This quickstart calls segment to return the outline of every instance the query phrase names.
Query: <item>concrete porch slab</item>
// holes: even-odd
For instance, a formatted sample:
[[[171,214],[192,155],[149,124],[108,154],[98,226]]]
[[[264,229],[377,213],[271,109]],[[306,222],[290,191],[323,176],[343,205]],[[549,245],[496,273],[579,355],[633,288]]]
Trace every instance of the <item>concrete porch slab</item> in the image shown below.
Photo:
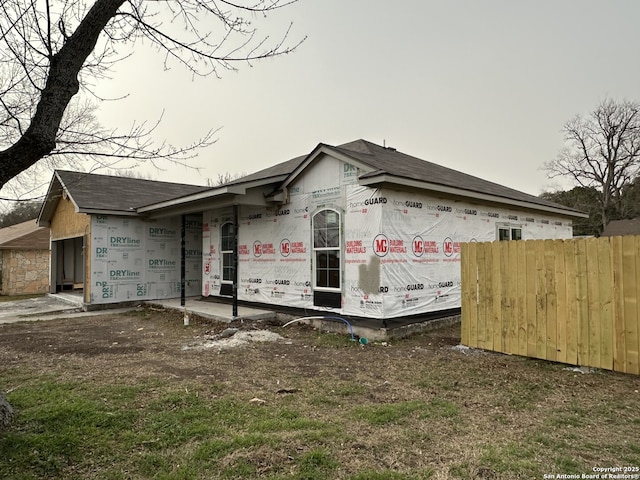
[[[201,317],[229,323],[235,320],[245,319],[246,320],[276,320],[276,313],[273,311],[257,309],[241,306],[238,307],[238,316],[234,318],[232,314],[232,305],[228,304],[200,300],[199,297],[188,297],[183,308],[180,304],[180,298],[172,299],[147,301],[146,304],[160,306],[167,309],[182,311],[186,309],[187,313],[197,315]]]

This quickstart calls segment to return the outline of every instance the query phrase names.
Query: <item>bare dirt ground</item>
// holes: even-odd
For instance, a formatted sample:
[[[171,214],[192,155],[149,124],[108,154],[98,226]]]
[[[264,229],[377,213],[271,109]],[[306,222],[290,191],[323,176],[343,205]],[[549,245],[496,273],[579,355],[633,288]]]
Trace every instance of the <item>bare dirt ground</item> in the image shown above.
[[[42,369],[53,370],[62,380],[66,377],[73,378],[85,367],[98,378],[103,372],[110,377],[117,376],[128,382],[136,378],[155,376],[186,380],[211,378],[220,381],[239,374],[246,375],[264,368],[273,368],[273,363],[285,364],[292,374],[291,381],[297,375],[304,378],[326,372],[334,367],[340,370],[339,377],[352,377],[359,371],[368,370],[378,364],[380,371],[376,375],[383,379],[385,369],[393,368],[391,360],[429,354],[444,358],[465,356],[458,350],[449,348],[459,344],[459,325],[400,341],[379,342],[365,346],[349,345],[348,335],[321,334],[308,326],[297,324],[284,328],[279,324],[267,322],[236,322],[228,324],[192,317],[189,326],[183,326],[181,313],[148,309],[143,312],[115,316],[105,315],[76,319],[71,316],[66,319],[0,325],[0,366],[27,365],[37,371]],[[240,332],[229,339],[240,337],[243,333],[269,331],[281,336],[277,341],[249,341],[230,348],[214,343],[223,331],[234,327]]]

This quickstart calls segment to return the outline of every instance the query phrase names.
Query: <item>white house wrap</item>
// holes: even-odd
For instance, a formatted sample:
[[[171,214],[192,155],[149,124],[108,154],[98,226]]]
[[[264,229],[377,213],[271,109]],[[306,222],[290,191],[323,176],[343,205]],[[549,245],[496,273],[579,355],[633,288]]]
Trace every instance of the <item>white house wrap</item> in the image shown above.
[[[243,302],[378,319],[387,319],[460,308],[460,249],[463,242],[570,238],[573,218],[587,216],[575,210],[361,140],[337,147],[320,144],[310,153],[214,188],[56,171],[38,223],[53,227],[60,250],[84,248],[85,303],[94,304],[181,296],[181,218],[185,215],[185,294],[209,298],[237,296]],[[88,215],[91,221],[79,220],[72,215]],[[70,284],[83,285],[74,278]]]
[[[462,242],[495,240],[500,227],[518,229],[522,239],[570,238],[572,234],[571,222],[566,217],[523,212],[494,205],[480,205],[453,198],[440,198],[420,192],[404,192],[383,188],[369,188],[357,184],[357,166],[325,156],[291,186],[289,201],[275,207],[240,207],[238,225],[238,298],[244,301],[330,311],[349,316],[391,318],[460,307],[460,246]],[[339,220],[339,287],[325,289],[340,294],[338,306],[318,305],[313,293],[318,289],[318,257],[314,245],[314,219],[318,213],[330,210]],[[220,256],[220,232],[224,225],[233,221],[231,208],[204,211],[203,251],[210,253],[204,260],[203,297],[223,295],[223,260]]]
[[[151,222],[136,218],[107,215],[93,215],[91,225],[91,300],[92,304],[180,297],[181,284],[181,219],[175,217]],[[187,217],[185,243],[186,295],[198,295],[201,289],[202,223],[200,217]]]

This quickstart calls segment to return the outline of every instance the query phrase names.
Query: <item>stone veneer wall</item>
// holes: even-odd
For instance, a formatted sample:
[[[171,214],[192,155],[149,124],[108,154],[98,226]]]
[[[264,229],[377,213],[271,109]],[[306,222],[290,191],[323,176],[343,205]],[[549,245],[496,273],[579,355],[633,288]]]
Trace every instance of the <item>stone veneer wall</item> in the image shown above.
[[[13,295],[47,293],[49,290],[49,250],[4,250],[2,253],[3,258],[2,263],[2,294],[7,295]]]

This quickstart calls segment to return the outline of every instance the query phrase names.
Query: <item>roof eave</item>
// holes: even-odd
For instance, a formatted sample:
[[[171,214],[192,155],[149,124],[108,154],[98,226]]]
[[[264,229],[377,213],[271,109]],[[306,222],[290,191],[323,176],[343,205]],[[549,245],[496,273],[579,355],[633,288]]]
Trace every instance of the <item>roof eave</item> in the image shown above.
[[[41,206],[40,211],[36,220],[37,225],[43,227],[50,227],[52,217],[59,201],[62,196],[63,192],[67,192],[69,198],[74,206],[77,213],[79,207],[68,192],[57,171],[54,171],[54,175],[53,175],[43,202]]]
[[[520,207],[577,218],[588,218],[587,214],[571,210],[552,207],[535,203],[492,195],[438,184],[389,175],[385,173],[358,179],[361,186],[381,186],[385,184],[396,185],[441,193],[501,204]]]
[[[189,203],[199,202],[205,200],[219,200],[226,199],[233,196],[245,196],[248,190],[254,188],[272,184],[280,184],[288,176],[283,174],[278,176],[237,184],[232,184],[186,196],[137,208],[137,212],[143,214],[182,206]]]
[[[246,188],[235,186],[230,186],[206,191],[182,197],[140,207],[136,208],[138,213],[150,213],[156,211],[180,206],[185,204],[203,200],[219,198],[236,195],[241,195],[246,193]]]
[[[127,210],[129,211],[121,210],[110,210],[94,208],[82,208],[77,210],[77,213],[80,213],[92,215],[107,215],[130,216],[139,216],[136,210]]]

